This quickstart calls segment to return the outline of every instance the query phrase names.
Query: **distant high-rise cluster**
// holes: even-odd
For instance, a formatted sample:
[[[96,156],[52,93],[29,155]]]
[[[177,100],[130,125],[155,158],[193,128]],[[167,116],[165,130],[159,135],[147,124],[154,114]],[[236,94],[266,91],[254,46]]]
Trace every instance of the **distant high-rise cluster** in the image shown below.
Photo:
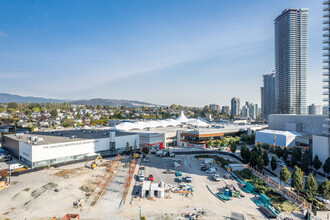
[[[285,9],[275,20],[275,67],[276,75],[275,103],[276,113],[281,114],[307,114],[306,97],[306,86],[307,64],[308,36],[308,9]]]
[[[324,24],[324,28],[323,26],[324,34],[323,33],[324,41],[323,39],[324,48],[323,46],[324,51],[323,55],[325,59],[324,58],[323,62],[325,65],[323,67],[324,70],[323,75],[324,77],[323,82],[325,83],[323,87],[324,91],[324,93],[323,94],[327,97],[324,100],[326,104],[325,105],[325,113],[327,113],[328,117],[324,125],[325,130],[323,131],[326,135],[330,136],[330,0],[325,0],[323,3],[324,7],[323,10],[324,12],[323,17],[325,18],[323,22]]]
[[[257,118],[258,112],[258,105],[256,104],[254,104],[247,102],[246,103],[242,108],[242,116],[253,119]]]
[[[215,111],[220,112],[220,106],[216,104],[210,104],[209,107],[212,111]]]

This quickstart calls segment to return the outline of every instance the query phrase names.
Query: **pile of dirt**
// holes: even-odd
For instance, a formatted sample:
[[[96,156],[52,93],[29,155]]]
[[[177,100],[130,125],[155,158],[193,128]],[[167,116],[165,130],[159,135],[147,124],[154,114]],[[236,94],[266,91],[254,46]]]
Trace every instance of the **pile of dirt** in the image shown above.
[[[49,182],[49,183],[33,191],[31,194],[32,197],[36,198],[48,190],[50,190],[55,188],[59,185],[58,184],[51,182]]]
[[[83,191],[84,192],[88,192],[86,193],[93,192],[96,187],[97,183],[96,181],[92,180],[89,179],[86,184],[82,185],[79,189]]]
[[[70,169],[71,170],[67,169],[64,169],[60,171],[54,174],[54,175],[58,177],[69,178],[71,174],[72,175],[76,173],[76,170]]]

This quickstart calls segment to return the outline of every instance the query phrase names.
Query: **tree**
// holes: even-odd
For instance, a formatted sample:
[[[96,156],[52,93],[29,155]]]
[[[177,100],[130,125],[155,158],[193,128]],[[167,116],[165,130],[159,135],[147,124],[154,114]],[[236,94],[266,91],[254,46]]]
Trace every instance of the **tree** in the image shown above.
[[[219,147],[220,147],[222,142],[220,141],[222,140],[216,140],[215,143],[216,146]]]
[[[322,166],[322,163],[319,158],[317,154],[314,158],[313,162],[313,166],[315,170],[319,170]]]
[[[294,150],[293,148],[292,157],[292,164],[293,166],[297,165],[297,163],[301,160],[302,154],[302,152],[300,148],[295,148]]]
[[[245,163],[248,163],[250,161],[251,153],[251,152],[246,146],[242,145],[241,148],[241,156]]]
[[[325,162],[323,166],[323,169],[324,173],[328,174],[329,172],[330,174],[330,158],[328,158]]]
[[[11,108],[16,109],[18,108],[18,104],[15,102],[9,102],[7,106],[7,108]]]
[[[291,183],[291,185],[296,191],[297,189],[298,195],[301,190],[302,190],[303,186],[302,182],[303,178],[303,175],[301,169],[299,167],[295,166],[293,172]]]
[[[125,152],[128,154],[130,151],[129,141],[128,143],[127,141],[126,146]]]
[[[281,147],[277,146],[275,149],[275,153],[279,159],[280,158],[283,156],[283,151]]]
[[[142,151],[144,154],[149,154],[149,150],[150,151],[148,147],[144,147],[143,146]]]
[[[305,196],[307,200],[312,201],[315,199],[317,192],[317,184],[312,174],[313,173],[310,173],[305,183]]]
[[[263,158],[260,154],[257,159],[257,166],[260,172],[262,172],[263,168],[264,170],[265,164],[265,163]]]
[[[233,142],[230,144],[230,149],[232,153],[235,153],[237,149],[237,144]]]
[[[254,167],[257,165],[257,160],[259,155],[258,154],[256,151],[252,151],[250,158],[250,164],[253,168]]]
[[[50,111],[51,117],[55,118],[58,114],[57,110],[55,109],[54,109]]]
[[[284,167],[282,167],[280,171],[280,180],[284,182],[285,183],[287,183],[291,176],[291,174],[287,168],[286,166]]]
[[[310,166],[311,161],[310,157],[311,158],[310,152],[307,152],[307,151],[303,153],[301,167],[304,172],[308,171]]]
[[[3,180],[6,181],[7,176],[9,176],[9,171],[7,169],[3,169],[1,170],[0,171],[0,175]]]
[[[277,160],[275,156],[272,156],[271,161],[271,168],[273,171],[277,169]]]
[[[207,144],[208,147],[213,147],[214,143],[213,145],[213,141],[214,140],[210,139]]]
[[[7,110],[7,114],[8,112],[10,114],[14,112],[16,110],[12,108],[7,108],[6,112]]]
[[[324,182],[321,183],[318,188],[318,192],[322,198],[327,199],[325,200],[329,200],[330,198],[330,182],[325,178]]]
[[[32,110],[34,112],[39,112],[41,110],[37,107],[33,107]]]
[[[32,110],[31,109],[27,109],[26,111],[25,109],[25,113],[28,117],[29,116],[32,114]]]
[[[269,162],[269,157],[267,152],[265,150],[262,155],[262,157],[264,161],[264,165],[267,166],[268,166]]]

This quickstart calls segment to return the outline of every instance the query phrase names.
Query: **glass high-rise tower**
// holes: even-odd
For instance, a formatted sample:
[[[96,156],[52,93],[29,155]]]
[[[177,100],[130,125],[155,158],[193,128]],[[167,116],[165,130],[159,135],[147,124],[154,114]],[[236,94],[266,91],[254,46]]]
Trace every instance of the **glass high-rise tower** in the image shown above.
[[[276,84],[275,97],[275,103],[276,113],[281,114],[307,114],[306,95],[307,58],[308,44],[308,9],[286,9],[274,20],[275,26],[275,68],[276,76],[275,80]]]
[[[323,7],[324,15],[323,13],[324,21],[323,19],[324,28],[323,26],[324,34],[323,33],[324,41],[323,39],[324,48],[323,46],[324,52],[323,54],[324,58],[323,63],[325,64],[323,67],[324,71],[323,74],[324,78],[323,80],[324,84],[323,89],[324,89],[324,93],[323,93],[326,97],[324,98],[325,104],[326,109],[327,109],[326,113],[328,116],[324,125],[325,131],[324,129],[326,135],[330,136],[330,84],[330,0],[325,0],[323,1],[324,9]]]
[[[267,119],[269,114],[274,114],[275,112],[275,73],[271,73],[269,74],[263,75],[263,87],[261,87],[261,114],[262,118]]]

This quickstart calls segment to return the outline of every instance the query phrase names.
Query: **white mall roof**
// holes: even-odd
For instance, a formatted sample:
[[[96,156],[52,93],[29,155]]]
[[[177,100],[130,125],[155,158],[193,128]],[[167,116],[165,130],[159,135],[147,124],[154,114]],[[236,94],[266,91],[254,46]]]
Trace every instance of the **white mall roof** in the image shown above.
[[[154,120],[144,121],[140,121],[132,123],[133,122],[123,122],[113,128],[116,130],[124,131],[137,130],[142,130],[148,128],[170,127],[175,127],[180,125],[183,123],[189,125],[191,125],[197,127],[207,127],[208,123],[199,119],[193,119],[195,118],[189,119],[187,118],[182,111],[180,115],[177,119]]]

